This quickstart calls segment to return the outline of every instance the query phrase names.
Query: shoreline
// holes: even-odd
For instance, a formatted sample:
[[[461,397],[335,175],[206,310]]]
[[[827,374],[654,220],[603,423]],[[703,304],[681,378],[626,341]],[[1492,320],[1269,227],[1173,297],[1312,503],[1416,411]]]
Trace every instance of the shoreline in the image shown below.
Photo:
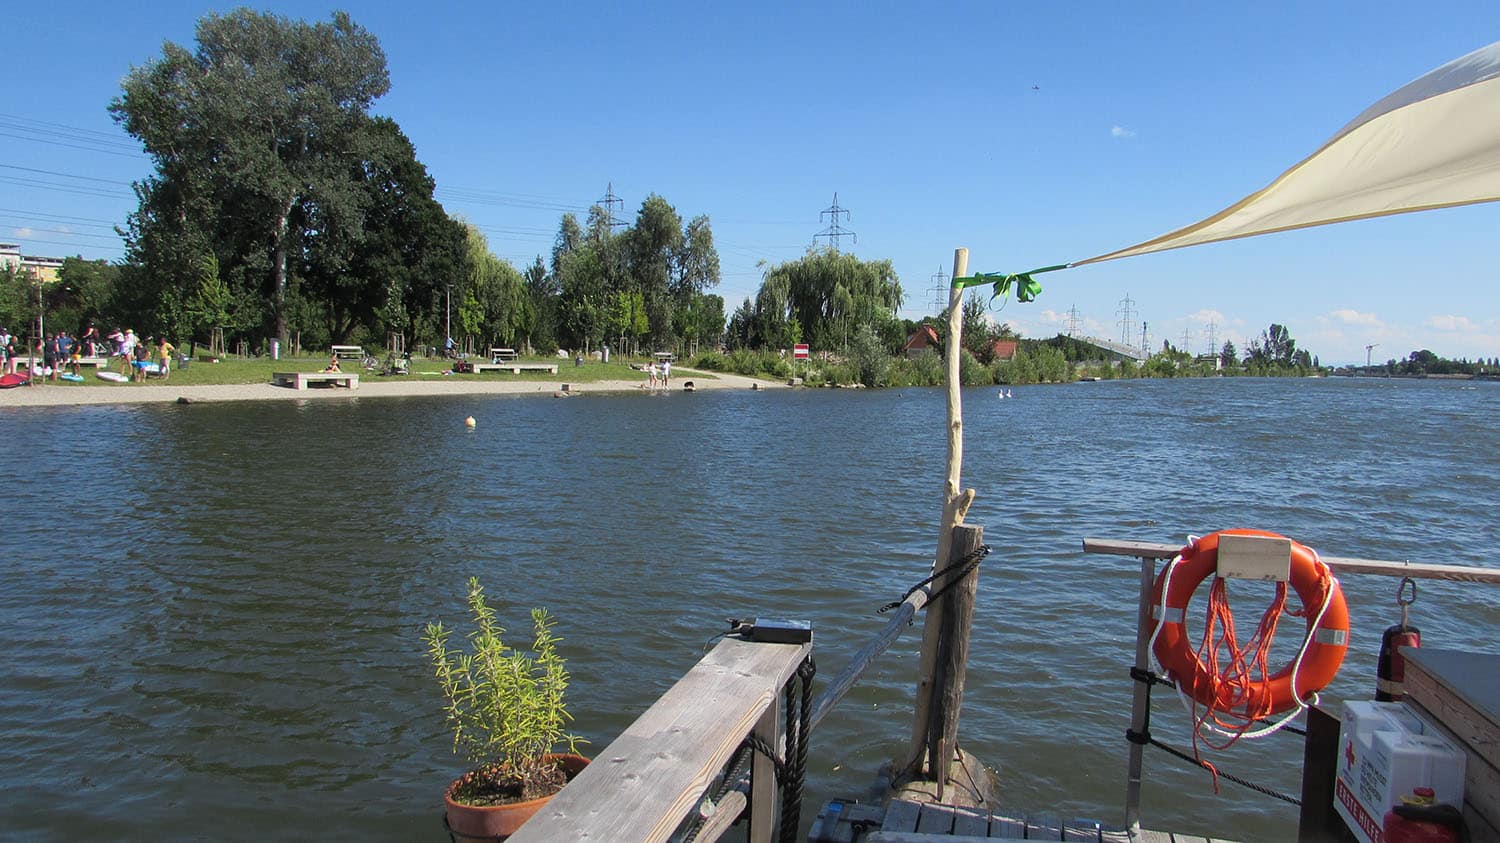
[[[572,383],[560,379],[556,382],[460,380],[456,377],[419,379],[416,375],[399,379],[362,377],[358,389],[319,387],[300,390],[264,383],[173,386],[169,384],[144,385],[26,386],[0,391],[0,410],[27,407],[66,407],[273,400],[489,395],[565,396],[606,393],[649,393],[639,381],[618,380]],[[657,392],[682,392],[684,382],[693,381],[696,391],[788,388],[784,383],[724,373],[712,373],[679,369],[679,376],[671,387]],[[561,390],[564,383],[568,383],[568,392]]]

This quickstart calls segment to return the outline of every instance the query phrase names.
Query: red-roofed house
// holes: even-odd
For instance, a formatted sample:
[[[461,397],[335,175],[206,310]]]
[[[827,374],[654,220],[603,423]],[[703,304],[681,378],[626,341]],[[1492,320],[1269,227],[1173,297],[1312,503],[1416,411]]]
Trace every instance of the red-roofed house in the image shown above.
[[[936,352],[941,352],[941,342],[936,331],[931,325],[919,325],[906,342],[903,348],[904,353],[907,358],[915,358],[925,351],[931,349]]]

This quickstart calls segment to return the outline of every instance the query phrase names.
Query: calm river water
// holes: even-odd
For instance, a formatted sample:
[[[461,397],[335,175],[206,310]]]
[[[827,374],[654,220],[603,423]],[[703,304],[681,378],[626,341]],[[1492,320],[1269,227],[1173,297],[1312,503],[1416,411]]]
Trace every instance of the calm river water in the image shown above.
[[[694,663],[728,616],[779,615],[813,620],[821,677],[832,676],[884,621],[873,611],[925,574],[935,544],[944,458],[940,390],[721,392],[646,397],[373,399],[0,411],[6,442],[0,473],[10,515],[0,567],[0,838],[442,840],[440,790],[463,764],[452,755],[418,634],[427,620],[457,618],[466,577],[480,575],[515,626],[529,606],[548,605],[561,620],[577,729],[599,750]],[[1180,543],[1186,534],[1247,525],[1284,532],[1328,554],[1495,566],[1500,478],[1500,384],[1419,380],[1234,380],[1111,382],[966,392],[966,483],[979,493],[970,517],[996,551],[984,565],[962,734],[965,745],[997,769],[1015,804],[1121,821],[1137,572],[1135,560],[1081,554],[1084,536]],[[878,766],[905,745],[919,634],[908,634],[812,737],[808,816],[827,798],[863,796]],[[1294,810],[1228,784],[1216,798],[1207,778],[1154,751],[1147,756],[1147,824],[1179,830],[1234,830],[1244,841],[1286,838]],[[1414,617],[1429,645],[1497,649],[1500,590],[1424,583]],[[1380,630],[1395,620],[1393,580],[1365,577],[1348,582],[1354,646],[1331,696],[1369,696]],[[1232,751],[1220,766],[1295,792],[1301,748],[1294,738],[1272,738],[1267,751]],[[1158,699],[1155,732],[1185,744],[1185,716],[1172,700]]]

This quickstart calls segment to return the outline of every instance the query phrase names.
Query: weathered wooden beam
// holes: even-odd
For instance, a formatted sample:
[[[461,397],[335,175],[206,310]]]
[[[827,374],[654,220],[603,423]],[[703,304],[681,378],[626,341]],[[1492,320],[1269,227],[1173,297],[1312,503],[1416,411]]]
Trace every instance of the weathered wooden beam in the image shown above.
[[[752,758],[749,807],[749,827],[746,838],[750,843],[770,843],[779,813],[774,762],[758,750]],[[782,732],[778,706],[773,704],[765,710],[752,733],[766,746],[778,748],[782,747]]]
[[[1307,710],[1301,797],[1298,826],[1298,843],[1337,843],[1345,839],[1344,823],[1334,809],[1334,794],[1338,760],[1340,719],[1323,705],[1314,705]]]
[[[748,800],[745,794],[738,790],[731,790],[715,805],[713,814],[706,819],[693,839],[693,843],[713,843],[722,837],[738,819],[747,806]]]
[[[743,740],[768,711],[774,711],[782,689],[809,652],[811,645],[755,643],[725,638],[595,758],[593,762],[512,837],[513,843],[549,843],[553,841],[666,841],[697,804]]]
[[[961,579],[944,578],[954,583],[939,600],[944,604],[928,737],[928,768],[937,783],[937,799],[944,800],[947,773],[954,758],[966,676],[967,659],[979,574],[977,565]],[[972,553],[977,553],[983,544],[983,527],[954,526],[948,568],[958,565]]]
[[[817,726],[855,685],[871,665],[875,657],[887,650],[909,627],[916,612],[921,610],[927,603],[929,588],[921,588],[911,594],[897,607],[884,628],[852,657],[848,665],[829,681],[828,687],[812,703],[810,718],[810,728],[815,730]]]
[[[1500,584],[1500,569],[1455,565],[1376,560],[1320,555],[1320,560],[1337,573],[1354,573],[1401,577],[1409,576],[1415,579],[1435,579],[1464,582]],[[1181,545],[1108,539],[1084,538],[1083,550],[1088,553],[1127,556],[1159,560],[1173,558],[1181,549]]]

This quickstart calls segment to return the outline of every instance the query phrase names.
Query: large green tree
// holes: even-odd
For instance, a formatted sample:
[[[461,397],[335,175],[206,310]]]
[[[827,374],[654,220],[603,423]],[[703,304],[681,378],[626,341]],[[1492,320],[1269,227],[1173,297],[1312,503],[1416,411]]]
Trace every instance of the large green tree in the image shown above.
[[[465,227],[449,217],[433,196],[435,185],[425,167],[416,158],[415,149],[394,121],[382,117],[369,120],[350,138],[356,154],[347,161],[347,180],[338,186],[346,194],[339,203],[300,203],[294,218],[303,234],[300,250],[303,295],[312,298],[326,321],[328,339],[335,343],[347,341],[351,333],[362,327],[378,334],[410,335],[444,287],[474,273],[465,242]]]
[[[844,349],[863,326],[880,336],[902,302],[902,291],[890,260],[862,261],[853,255],[830,248],[812,248],[799,260],[777,265],[768,270],[756,299],[753,344],[779,348],[804,338],[817,349]]]
[[[130,227],[130,256],[174,280],[194,277],[210,247],[221,261],[259,275],[273,333],[284,339],[287,333],[287,300],[291,256],[309,233],[295,228],[300,205],[302,225],[314,220],[347,221],[357,220],[359,191],[349,189],[350,167],[370,105],[390,87],[384,54],[374,36],[338,11],[328,23],[310,24],[241,8],[226,15],[208,14],[197,23],[195,51],[169,42],[160,58],[131,70],[110,110],[127,131],[142,142],[158,171],[138,186],[142,205]],[[176,248],[152,230],[156,222],[181,229],[185,238]],[[176,222],[162,220],[175,212]]]

